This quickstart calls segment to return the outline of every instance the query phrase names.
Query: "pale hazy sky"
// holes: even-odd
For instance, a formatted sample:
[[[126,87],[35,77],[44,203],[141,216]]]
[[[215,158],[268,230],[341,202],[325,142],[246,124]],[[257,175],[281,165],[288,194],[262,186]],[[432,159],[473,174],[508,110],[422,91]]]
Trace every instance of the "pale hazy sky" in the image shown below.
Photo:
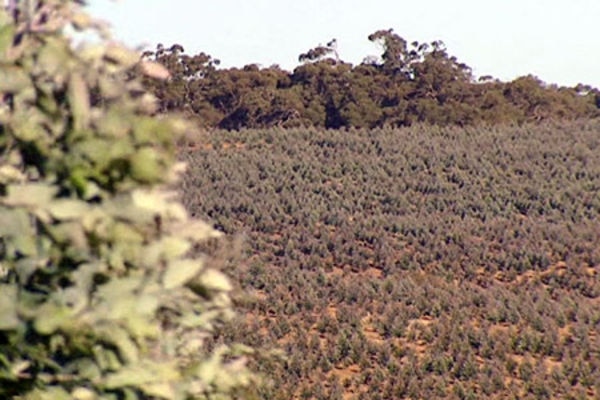
[[[367,55],[379,56],[381,52],[377,45],[368,41],[367,36],[377,30],[393,28],[395,32],[409,41],[417,40],[421,42],[441,39],[446,43],[449,53],[473,68],[476,75],[491,75],[506,81],[531,73],[549,83],[572,85],[583,82],[600,88],[600,0],[296,0],[122,0],[114,2],[107,0],[89,0],[91,14],[112,23],[114,36],[131,46],[146,45],[153,50],[158,42],[168,46],[175,43],[181,44],[189,55],[203,51],[221,60],[224,67],[257,63],[266,66],[277,64],[289,70],[298,65],[298,55],[333,38],[337,38],[339,54],[343,60],[357,64]]]

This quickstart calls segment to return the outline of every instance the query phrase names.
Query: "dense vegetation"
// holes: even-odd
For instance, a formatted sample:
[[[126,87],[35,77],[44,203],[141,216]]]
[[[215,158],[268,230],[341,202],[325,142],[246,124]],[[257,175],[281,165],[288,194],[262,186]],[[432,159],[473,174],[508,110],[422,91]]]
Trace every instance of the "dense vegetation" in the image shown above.
[[[530,122],[553,119],[575,119],[600,115],[600,90],[581,84],[571,88],[547,84],[531,75],[503,83],[490,77],[474,77],[469,66],[451,56],[441,40],[430,43],[408,42],[391,30],[381,30],[369,35],[369,39],[382,47],[381,57],[368,57],[357,66],[338,59],[335,40],[299,55],[302,64],[289,73],[276,66],[264,68],[252,64],[241,68],[218,69],[219,61],[206,54],[187,55],[179,44],[168,47],[158,45],[155,51],[145,52],[144,57],[160,62],[172,72],[171,79],[164,81],[146,80],[147,87],[159,98],[161,111],[182,111],[205,127],[230,129],[280,127],[368,128],[409,126],[421,122],[439,125],[465,125]]]
[[[221,235],[203,221],[191,219],[172,189],[183,168],[176,158],[174,139],[185,130],[186,122],[178,117],[165,115],[155,118],[156,101],[130,73],[137,67],[153,78],[167,77],[168,73],[160,64],[141,62],[136,52],[106,41],[75,49],[64,31],[68,28],[110,36],[80,9],[81,1],[60,0],[10,1],[8,7],[0,6],[0,398],[28,400],[115,400],[160,399],[177,400],[238,398],[257,377],[247,369],[246,355],[253,349],[222,342],[217,346],[206,346],[205,337],[213,337],[216,327],[232,317],[231,282],[192,248]],[[103,100],[94,102],[91,93]]]
[[[304,64],[290,73],[276,67],[218,70],[218,61],[207,55],[187,56],[179,45],[146,53],[141,63],[137,53],[107,42],[74,50],[63,29],[94,30],[105,40],[110,36],[81,11],[79,0],[10,1],[0,14],[0,397],[30,399],[220,399],[258,396],[265,399],[528,398],[590,398],[600,396],[600,228],[600,120],[577,119],[598,116],[600,92],[592,87],[559,88],[529,76],[505,83],[486,78],[476,82],[469,67],[449,55],[441,42],[410,44],[391,31],[377,31],[368,38],[382,44],[382,56],[353,66],[338,59],[334,41],[299,55]],[[175,150],[174,141],[188,125],[169,112],[180,111],[206,127],[233,129],[279,126],[274,129],[190,133]],[[288,359],[246,357],[282,347]],[[245,390],[257,380],[247,361],[272,382]],[[178,181],[177,155],[191,166],[183,181]],[[201,220],[208,220],[231,237],[231,243],[214,239],[219,234]],[[232,299],[244,313],[233,323]],[[223,270],[240,282],[236,292]],[[182,193],[181,203],[172,192],[177,183]],[[144,90],[143,84],[157,95],[158,102]]]
[[[181,146],[181,158],[191,165],[182,185],[184,203],[192,213],[212,221],[225,232],[245,237],[246,260],[232,272],[251,293],[238,299],[247,316],[224,332],[226,337],[267,348],[279,346],[288,354],[287,362],[258,364],[274,384],[261,390],[264,399],[352,399],[448,398],[452,399],[507,398],[551,398],[580,399],[600,397],[600,228],[600,124],[598,120],[482,128],[414,127],[410,128],[336,131],[314,129],[219,131],[188,138]]]

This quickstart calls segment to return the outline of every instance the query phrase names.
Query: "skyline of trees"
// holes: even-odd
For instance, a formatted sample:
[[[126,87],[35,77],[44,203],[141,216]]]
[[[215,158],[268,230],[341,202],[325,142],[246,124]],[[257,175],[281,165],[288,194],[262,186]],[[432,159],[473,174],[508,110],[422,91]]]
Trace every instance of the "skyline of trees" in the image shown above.
[[[220,61],[204,52],[189,56],[181,45],[175,44],[169,47],[159,44],[154,51],[143,52],[142,58],[160,62],[171,71],[172,78],[162,82],[146,79],[146,86],[159,98],[161,111],[181,111],[197,120],[203,127],[228,129],[309,126],[329,128],[370,128],[388,126],[397,127],[423,123],[438,125],[464,125],[532,122],[551,119],[576,119],[600,116],[600,90],[589,85],[566,87],[547,84],[533,75],[523,76],[506,83],[489,76],[475,78],[472,68],[451,55],[441,39],[428,43],[410,42],[389,29],[376,31],[367,37],[381,46],[380,58],[366,57],[361,64],[354,65],[340,59],[335,39],[299,54],[299,65],[289,72],[276,65],[265,68],[255,64],[230,68],[219,68]]]

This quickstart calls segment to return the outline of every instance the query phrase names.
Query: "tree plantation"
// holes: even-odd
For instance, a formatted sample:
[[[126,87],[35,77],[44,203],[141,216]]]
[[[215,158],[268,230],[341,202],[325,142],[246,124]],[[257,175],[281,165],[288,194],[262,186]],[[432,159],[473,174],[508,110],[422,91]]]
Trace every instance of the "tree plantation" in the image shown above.
[[[264,363],[256,366],[273,382],[260,393],[264,399],[418,399],[423,398],[474,399],[596,398],[600,393],[600,225],[600,121],[580,121],[490,128],[424,127],[338,131],[312,129],[220,131],[187,142],[180,155],[191,166],[182,183],[183,201],[191,213],[209,220],[229,234],[245,238],[245,252],[234,275],[246,291],[237,300],[244,312],[222,335],[261,348],[281,347],[288,354],[285,363]]]
[[[354,66],[339,59],[336,39],[301,53],[294,71],[255,65],[225,69],[209,54],[189,55],[177,44],[141,54],[115,43],[104,26],[86,14],[83,0],[10,0],[0,10],[0,398],[29,400],[354,399],[592,399],[600,396],[600,90],[583,84],[571,88],[548,84],[531,75],[508,82],[473,76],[471,68],[450,54],[443,42],[410,42],[391,30],[378,30],[367,37],[381,47],[381,55]],[[98,41],[74,45],[69,32],[97,35]]]

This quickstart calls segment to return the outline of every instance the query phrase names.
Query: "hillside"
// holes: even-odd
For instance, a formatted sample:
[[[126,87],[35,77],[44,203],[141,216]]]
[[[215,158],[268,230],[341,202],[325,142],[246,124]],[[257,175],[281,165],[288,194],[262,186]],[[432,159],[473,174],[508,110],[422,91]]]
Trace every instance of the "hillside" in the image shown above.
[[[259,367],[273,382],[259,394],[264,399],[359,399],[598,398],[600,387],[600,120],[482,128],[450,128],[415,126],[411,128],[337,131],[311,129],[222,131],[198,135],[181,144],[181,157],[190,164],[182,189],[184,204],[196,215],[212,221],[218,228],[245,240],[239,268],[228,270],[247,292],[238,297],[244,312],[237,325],[227,329],[226,336],[260,347],[280,346],[288,354],[287,362],[260,362]]]

